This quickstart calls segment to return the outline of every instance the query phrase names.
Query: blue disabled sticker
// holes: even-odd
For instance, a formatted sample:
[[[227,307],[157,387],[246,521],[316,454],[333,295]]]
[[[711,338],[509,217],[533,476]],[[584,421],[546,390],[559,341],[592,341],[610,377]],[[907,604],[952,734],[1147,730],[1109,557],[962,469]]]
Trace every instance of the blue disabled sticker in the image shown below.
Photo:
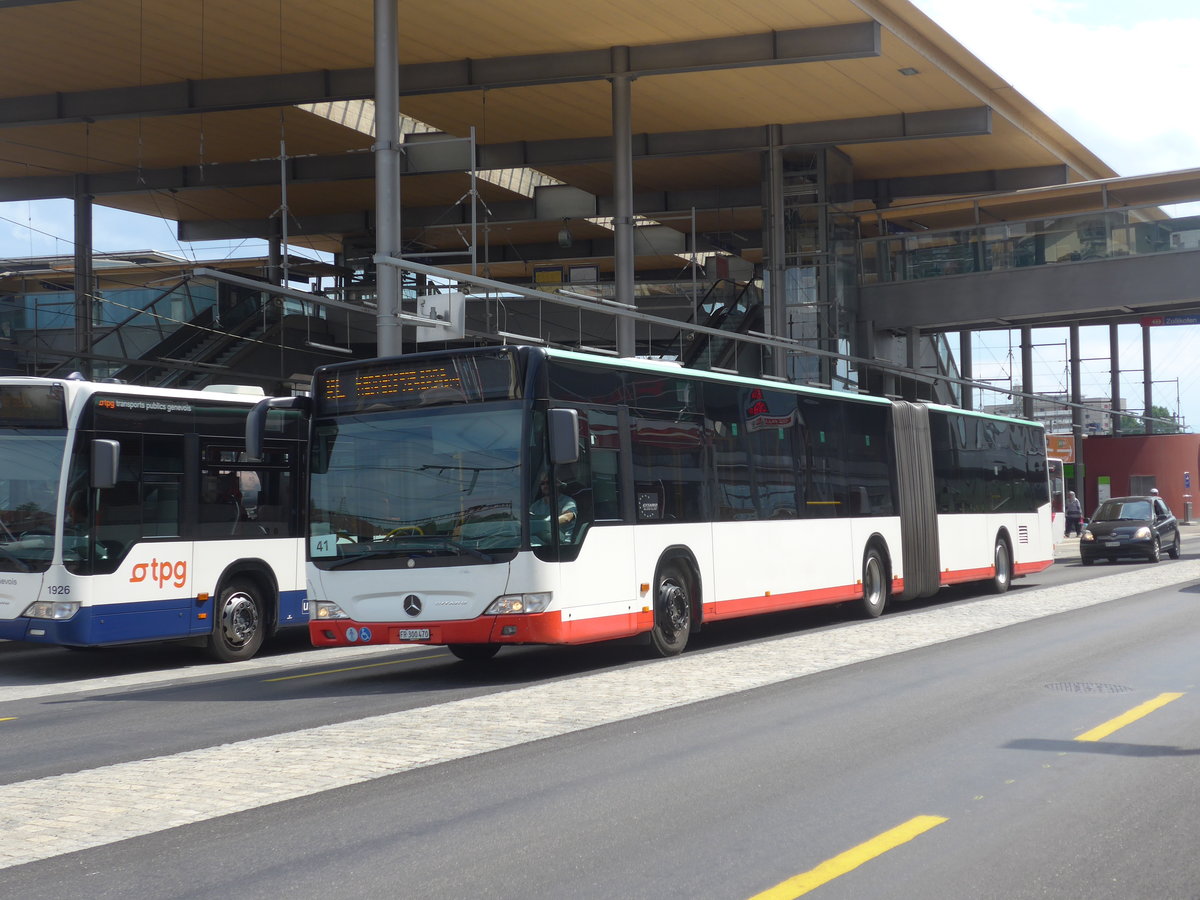
[[[361,641],[365,643],[370,641],[372,637],[372,633],[370,629],[366,627],[361,628],[359,633],[360,635]]]
[[[350,627],[346,629],[345,636],[348,642],[353,642],[357,641],[358,637],[358,631],[355,627]]]

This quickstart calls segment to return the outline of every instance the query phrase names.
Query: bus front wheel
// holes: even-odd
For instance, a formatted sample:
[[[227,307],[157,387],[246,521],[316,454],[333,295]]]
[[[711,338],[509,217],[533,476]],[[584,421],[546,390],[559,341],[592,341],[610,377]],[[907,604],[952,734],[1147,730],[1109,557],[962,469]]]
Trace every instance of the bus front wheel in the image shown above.
[[[692,616],[692,603],[689,579],[680,565],[676,563],[667,563],[660,572],[656,583],[654,610],[654,624],[651,634],[651,643],[657,654],[663,657],[675,656],[682,652],[687,643],[691,628]]]
[[[218,661],[233,662],[252,658],[261,647],[265,634],[264,604],[258,589],[254,583],[245,579],[235,579],[221,590],[214,609],[213,630],[208,639],[208,652]]]
[[[446,646],[452,655],[465,662],[484,662],[494,657],[500,648],[500,644],[489,643],[487,644],[450,644]]]

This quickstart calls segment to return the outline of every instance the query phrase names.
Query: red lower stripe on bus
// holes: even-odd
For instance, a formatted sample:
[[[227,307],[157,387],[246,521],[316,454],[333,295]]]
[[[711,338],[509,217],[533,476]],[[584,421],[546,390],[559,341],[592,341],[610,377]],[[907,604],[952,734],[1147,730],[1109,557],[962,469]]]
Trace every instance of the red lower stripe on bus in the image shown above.
[[[776,611],[836,603],[862,597],[862,585],[846,585],[805,591],[783,592],[704,604],[704,621],[714,621]]]
[[[942,586],[970,582],[991,580],[995,575],[995,567],[980,568],[942,572],[940,582]],[[1053,564],[1053,560],[1045,560],[1014,564],[1013,569],[1014,576],[1023,576],[1040,572],[1048,568]]]
[[[983,568],[941,572],[940,582],[941,586],[977,581],[989,580],[994,577],[995,568],[990,566]]]

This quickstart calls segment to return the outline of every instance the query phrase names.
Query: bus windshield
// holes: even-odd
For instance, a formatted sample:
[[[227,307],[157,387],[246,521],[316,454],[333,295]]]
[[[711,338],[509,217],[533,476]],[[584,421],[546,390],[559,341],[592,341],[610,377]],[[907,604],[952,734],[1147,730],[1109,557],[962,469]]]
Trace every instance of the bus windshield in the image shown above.
[[[59,477],[66,445],[66,431],[40,429],[33,431],[10,429],[0,432],[0,571],[45,571],[53,555],[53,537],[56,527]]]
[[[429,409],[354,415],[319,421],[315,424],[311,489],[310,552],[317,565],[390,560],[456,562],[491,561],[495,554],[516,552],[521,542],[521,445],[524,416],[519,405],[504,404],[481,416],[478,409]]]

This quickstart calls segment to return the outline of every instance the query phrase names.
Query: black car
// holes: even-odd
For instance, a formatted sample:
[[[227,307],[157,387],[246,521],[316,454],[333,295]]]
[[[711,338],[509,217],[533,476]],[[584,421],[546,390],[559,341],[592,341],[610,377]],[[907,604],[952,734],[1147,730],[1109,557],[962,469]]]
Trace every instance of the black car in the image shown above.
[[[1105,500],[1085,526],[1080,542],[1081,563],[1090,566],[1095,560],[1103,558],[1113,561],[1120,557],[1141,557],[1157,563],[1164,551],[1173,559],[1178,559],[1180,554],[1180,535],[1177,520],[1159,496],[1130,496]]]

